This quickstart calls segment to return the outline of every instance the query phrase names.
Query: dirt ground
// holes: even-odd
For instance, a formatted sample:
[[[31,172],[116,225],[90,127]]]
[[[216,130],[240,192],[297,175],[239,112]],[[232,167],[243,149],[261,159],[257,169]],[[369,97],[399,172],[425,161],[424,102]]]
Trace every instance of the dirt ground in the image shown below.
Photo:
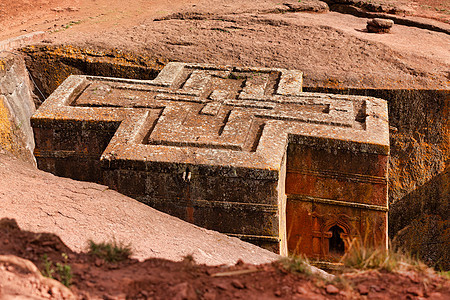
[[[239,261],[233,266],[212,266],[200,265],[187,256],[181,263],[152,258],[141,262],[131,259],[120,262],[110,263],[100,258],[84,253],[72,252],[56,235],[22,231],[12,219],[1,219],[0,224],[0,278],[7,278],[0,284],[0,298],[4,299],[22,294],[34,299],[69,299],[73,298],[80,299],[351,299],[447,299],[450,295],[450,282],[442,277],[426,271],[420,272],[410,270],[399,273],[389,273],[385,271],[375,271],[355,273],[347,273],[331,281],[327,281],[316,276],[289,271],[279,262],[260,265],[250,265]],[[32,272],[33,267],[24,267],[25,263],[15,263],[14,257],[1,255],[16,255],[32,262],[42,271],[70,285],[71,291]],[[61,266],[70,266],[70,280],[67,272],[61,272]]]

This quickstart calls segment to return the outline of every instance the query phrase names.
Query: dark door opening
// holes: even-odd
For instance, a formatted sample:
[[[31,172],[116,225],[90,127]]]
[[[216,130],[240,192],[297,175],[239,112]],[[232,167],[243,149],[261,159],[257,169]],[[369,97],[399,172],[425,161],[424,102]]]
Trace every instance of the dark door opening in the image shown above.
[[[329,231],[333,234],[329,240],[329,250],[330,254],[334,254],[343,255],[345,251],[345,246],[344,242],[341,237],[341,233],[343,233],[344,232],[342,228],[337,225],[331,227]]]

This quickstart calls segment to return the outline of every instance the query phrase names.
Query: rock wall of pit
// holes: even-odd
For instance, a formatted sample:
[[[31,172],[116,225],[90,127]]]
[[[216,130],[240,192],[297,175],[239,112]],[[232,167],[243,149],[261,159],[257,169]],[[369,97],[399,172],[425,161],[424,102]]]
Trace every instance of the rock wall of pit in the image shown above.
[[[30,118],[36,109],[33,100],[31,92],[31,85],[26,67],[23,58],[16,54],[4,52],[0,54],[0,148],[17,156],[19,156],[26,160],[34,163],[34,158],[32,154],[34,147],[34,139],[32,129],[30,123]]]

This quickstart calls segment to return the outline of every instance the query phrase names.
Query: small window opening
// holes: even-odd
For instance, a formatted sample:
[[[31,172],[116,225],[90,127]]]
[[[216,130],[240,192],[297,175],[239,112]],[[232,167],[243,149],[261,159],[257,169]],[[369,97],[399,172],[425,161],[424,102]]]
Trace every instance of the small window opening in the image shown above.
[[[341,233],[343,233],[344,232],[342,228],[336,225],[332,227],[331,226],[330,231],[332,234],[331,238],[329,240],[329,249],[330,253],[339,254],[344,254],[345,250],[345,246],[344,242],[341,237]]]

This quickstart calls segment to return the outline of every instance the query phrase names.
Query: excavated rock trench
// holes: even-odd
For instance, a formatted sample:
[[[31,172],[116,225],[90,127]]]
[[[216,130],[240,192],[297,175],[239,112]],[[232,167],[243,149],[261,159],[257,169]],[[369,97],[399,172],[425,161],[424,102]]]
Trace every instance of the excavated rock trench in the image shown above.
[[[445,166],[449,148],[448,123],[449,98],[450,92],[446,90],[383,89],[365,88],[330,88],[306,86],[304,91],[325,92],[374,96],[388,100],[391,131],[390,135],[391,151],[389,177],[389,201],[390,205],[389,222],[389,234],[395,245],[404,247],[417,254],[429,264],[448,270],[450,259],[448,228],[449,168]],[[140,79],[153,79],[168,61],[115,50],[96,51],[68,46],[31,46],[21,50],[33,85],[34,100],[37,107],[71,74],[82,74],[111,77],[118,77]],[[29,138],[31,130],[20,131]]]

